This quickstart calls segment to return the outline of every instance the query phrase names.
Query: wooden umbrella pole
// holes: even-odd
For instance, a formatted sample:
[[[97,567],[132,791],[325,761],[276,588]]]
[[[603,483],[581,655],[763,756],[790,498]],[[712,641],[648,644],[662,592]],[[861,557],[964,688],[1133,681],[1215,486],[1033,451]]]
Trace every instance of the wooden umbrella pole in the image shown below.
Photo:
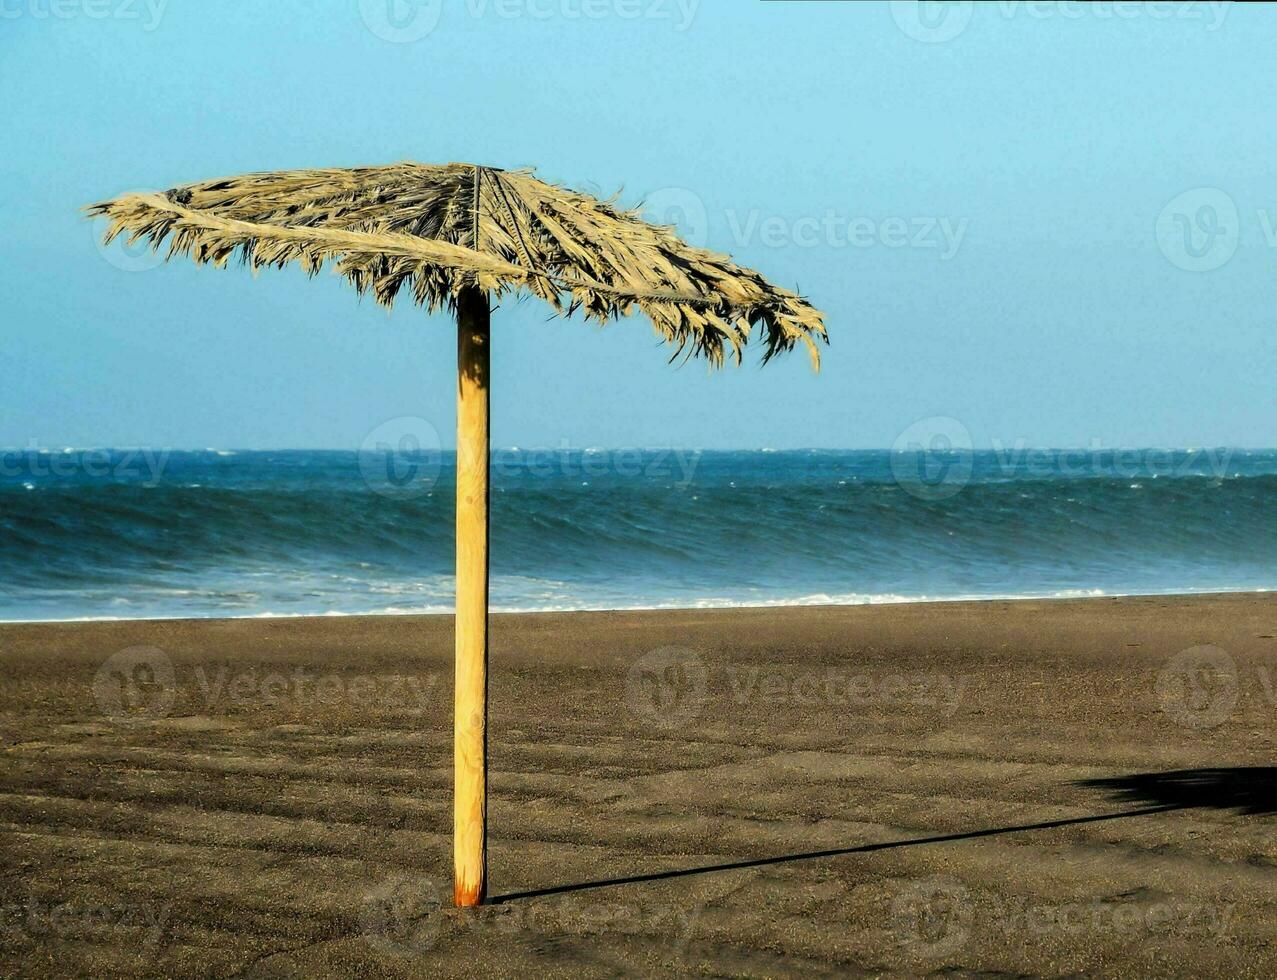
[[[458,340],[455,674],[454,703],[454,904],[459,907],[475,907],[484,901],[486,890],[487,670],[490,415],[488,386],[490,338],[490,318],[486,293],[468,286],[457,299]]]

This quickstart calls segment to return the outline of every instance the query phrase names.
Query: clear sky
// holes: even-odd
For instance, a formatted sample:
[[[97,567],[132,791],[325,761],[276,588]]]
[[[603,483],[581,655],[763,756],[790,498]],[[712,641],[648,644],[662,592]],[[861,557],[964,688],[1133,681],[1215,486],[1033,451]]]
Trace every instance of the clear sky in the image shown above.
[[[109,195],[253,170],[380,163],[406,159],[537,167],[542,177],[651,208],[695,239],[804,292],[825,311],[832,342],[818,377],[801,354],[759,370],[756,359],[712,377],[699,362],[672,368],[641,317],[598,328],[578,320],[550,320],[538,301],[507,302],[494,316],[493,439],[497,446],[886,447],[922,418],[954,418],[980,446],[1277,445],[1277,10],[1203,3],[914,5],[728,0],[342,0],[324,3],[163,0],[0,0],[0,71],[5,121],[0,164],[0,446],[354,447],[387,418],[424,416],[452,443],[456,335],[449,320],[402,304],[390,315],[333,277],[149,264],[116,248],[101,253],[79,207]]]

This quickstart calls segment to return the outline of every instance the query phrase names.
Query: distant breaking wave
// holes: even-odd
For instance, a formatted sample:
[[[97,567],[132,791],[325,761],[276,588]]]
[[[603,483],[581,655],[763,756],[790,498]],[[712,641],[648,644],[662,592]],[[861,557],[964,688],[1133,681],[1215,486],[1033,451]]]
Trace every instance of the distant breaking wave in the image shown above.
[[[493,455],[492,598],[494,609],[527,610],[749,606],[1269,589],[1277,586],[1277,452],[1213,449],[1049,453],[833,451],[674,452],[661,450],[502,450]],[[0,454],[0,620],[439,612],[452,608],[454,464],[450,454],[257,451],[20,450]]]

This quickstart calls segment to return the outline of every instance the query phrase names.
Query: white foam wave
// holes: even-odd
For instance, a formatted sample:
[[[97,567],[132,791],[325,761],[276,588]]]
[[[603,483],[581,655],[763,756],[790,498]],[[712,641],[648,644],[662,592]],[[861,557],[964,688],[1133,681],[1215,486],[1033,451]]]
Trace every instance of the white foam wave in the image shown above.
[[[1173,590],[1164,592],[1108,592],[1098,589],[1074,589],[1037,593],[1013,594],[915,595],[889,593],[875,594],[814,594],[798,597],[749,601],[711,597],[697,600],[626,604],[608,603],[545,603],[533,605],[493,605],[492,613],[525,614],[588,612],[621,612],[776,608],[1004,601],[1058,601],[1082,599],[1241,594],[1265,594],[1274,590],[1268,588],[1232,589]],[[0,623],[69,623],[135,621],[165,621],[189,619],[279,619],[368,616],[453,615],[452,605],[424,604],[411,606],[397,605],[368,609],[275,612],[269,611],[238,615],[193,614],[130,617],[124,616],[94,616],[55,618],[0,619]]]

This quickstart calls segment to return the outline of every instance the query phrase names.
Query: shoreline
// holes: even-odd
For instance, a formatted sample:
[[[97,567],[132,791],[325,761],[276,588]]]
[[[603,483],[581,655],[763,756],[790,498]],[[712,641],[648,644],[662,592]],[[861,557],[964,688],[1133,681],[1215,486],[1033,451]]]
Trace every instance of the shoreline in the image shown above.
[[[1047,593],[907,597],[887,594],[858,601],[828,601],[833,597],[819,596],[752,602],[705,602],[695,605],[582,606],[533,608],[492,606],[491,616],[538,616],[595,613],[699,612],[723,610],[837,609],[888,606],[920,606],[1006,602],[1076,602],[1111,599],[1222,597],[1252,597],[1277,593],[1277,587],[1250,588],[1234,588],[1148,592],[1109,592],[1079,589]],[[49,619],[0,619],[0,626],[112,623],[142,623],[301,620],[326,620],[355,618],[454,617],[454,609],[450,608],[394,608],[371,611],[345,611],[282,613],[262,613],[241,615],[90,616]]]

